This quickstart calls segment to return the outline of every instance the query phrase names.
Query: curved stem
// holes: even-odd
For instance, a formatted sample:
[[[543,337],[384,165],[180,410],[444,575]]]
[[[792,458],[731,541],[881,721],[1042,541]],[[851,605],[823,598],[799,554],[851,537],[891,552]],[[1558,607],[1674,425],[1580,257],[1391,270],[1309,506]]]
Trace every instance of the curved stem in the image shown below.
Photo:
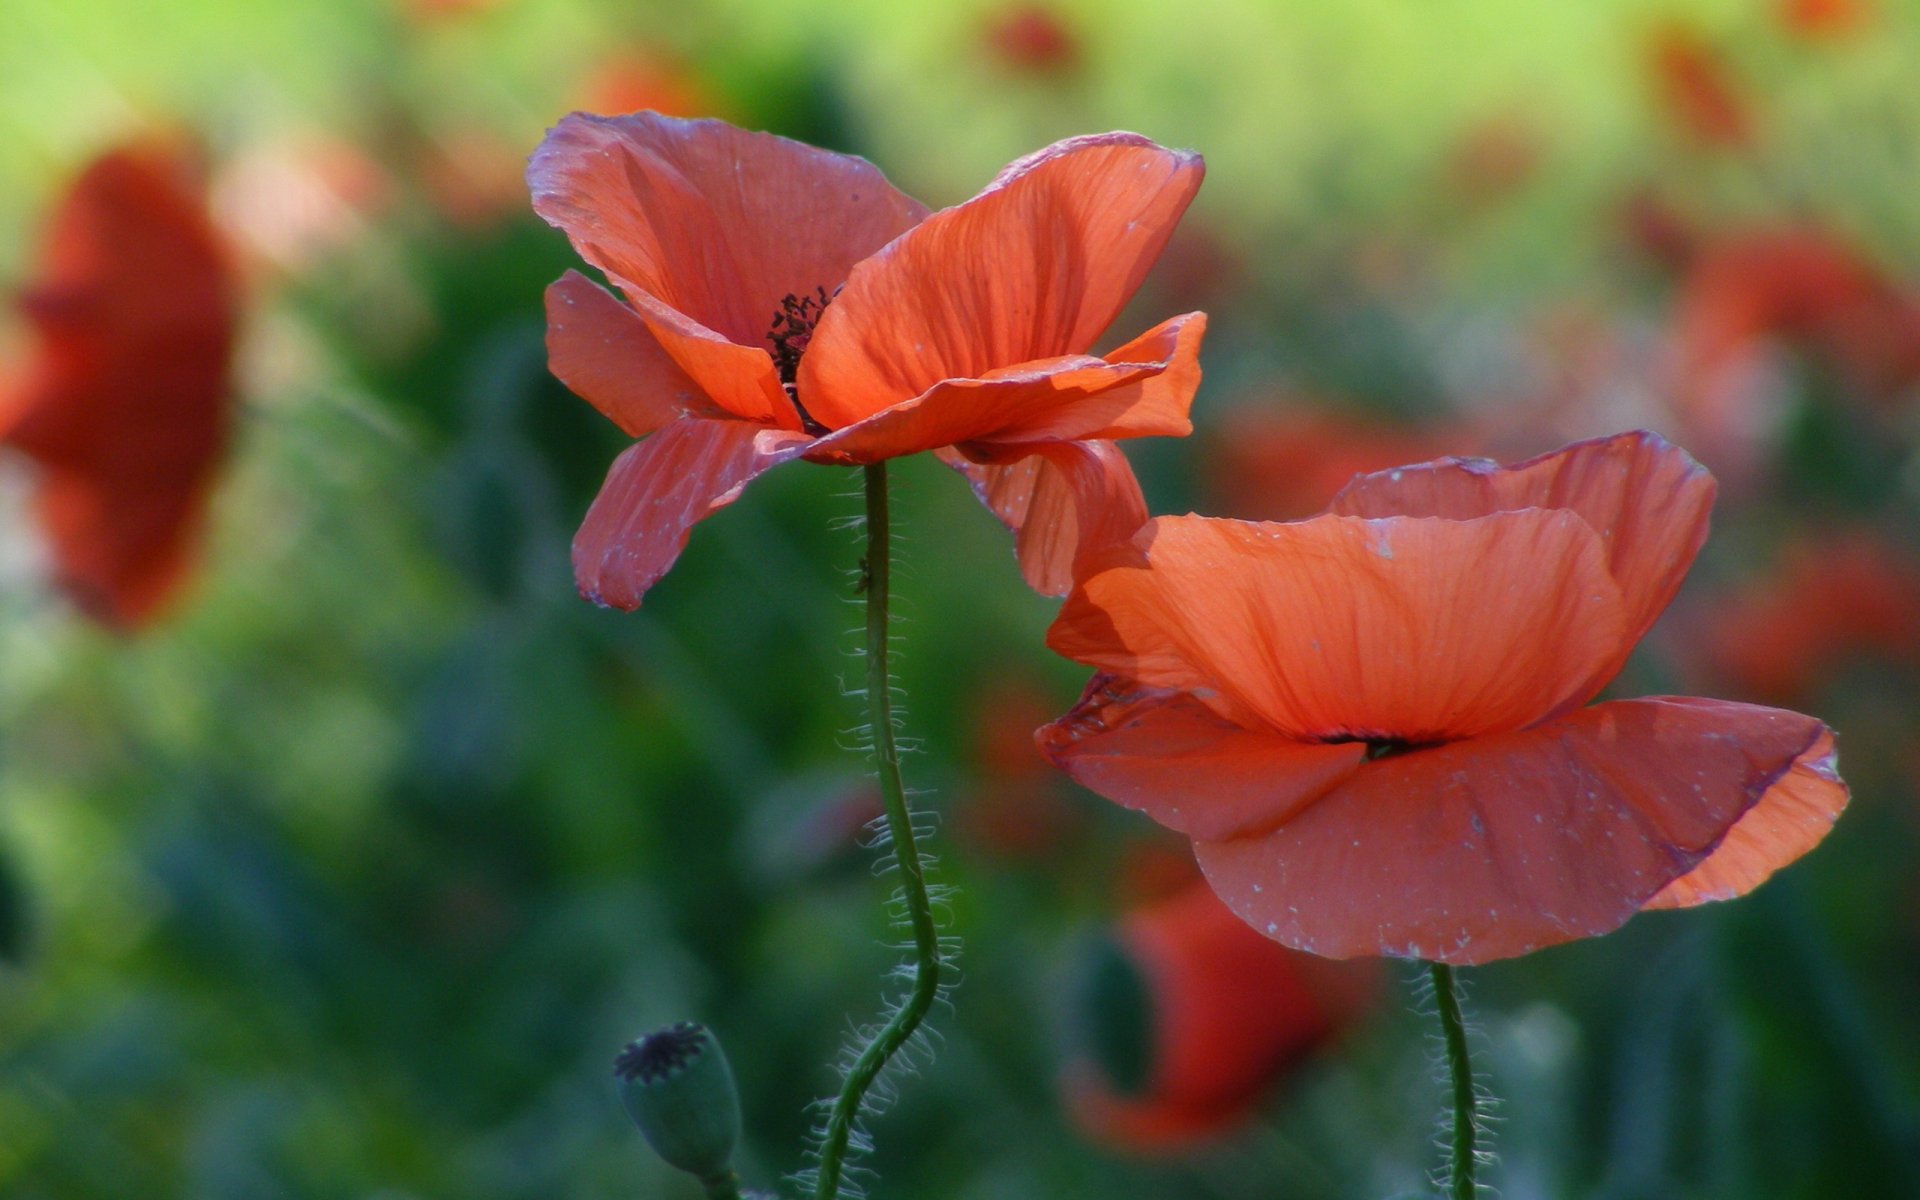
[[[887,1062],[908,1040],[929,1011],[937,995],[942,964],[938,938],[900,770],[891,703],[888,636],[889,612],[890,538],[886,466],[882,463],[864,466],[867,542],[862,582],[866,598],[866,693],[875,759],[889,833],[914,938],[914,978],[908,995],[875,1037],[863,1049],[846,1076],[828,1118],[814,1192],[815,1200],[830,1200],[838,1194],[848,1143],[864,1096]]]
[[[1477,1194],[1474,1180],[1477,1110],[1464,1021],[1451,967],[1442,962],[1430,962],[1430,969],[1436,1003],[1442,1026],[1446,1058],[1450,1077],[1453,1124],[1450,1148],[1449,1192],[1452,1200],[1471,1200]]]

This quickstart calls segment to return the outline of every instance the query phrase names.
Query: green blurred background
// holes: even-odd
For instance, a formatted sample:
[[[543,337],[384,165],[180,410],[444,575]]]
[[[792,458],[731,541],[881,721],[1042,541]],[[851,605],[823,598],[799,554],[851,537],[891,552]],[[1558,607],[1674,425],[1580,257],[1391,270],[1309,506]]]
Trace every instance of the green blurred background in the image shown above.
[[[214,212],[248,264],[238,443],[218,492],[204,565],[167,621],[136,639],[82,621],[35,577],[18,484],[0,482],[0,1185],[7,1198],[693,1197],[649,1157],[611,1094],[611,1055],[644,1028],[693,1015],[723,1035],[747,1103],[749,1179],[768,1186],[790,1170],[847,1024],[872,1017],[891,938],[858,826],[875,810],[852,725],[856,476],[830,467],[776,472],[696,533],[683,560],[634,615],[595,611],[573,594],[566,544],[623,438],[545,373],[541,290],[575,260],[527,208],[519,170],[544,129],[569,109],[676,108],[863,154],[929,204],[961,201],[1010,159],[1067,134],[1127,127],[1207,156],[1208,183],[1121,333],[1190,307],[1213,314],[1193,438],[1131,448],[1153,509],[1279,518],[1313,512],[1350,471],[1446,453],[1533,454],[1575,437],[1650,424],[1723,476],[1714,542],[1618,691],[1693,691],[1802,706],[1837,727],[1855,803],[1825,846],[1742,903],[1637,919],[1617,935],[1471,971],[1487,1081],[1503,1100],[1493,1181],[1505,1197],[1920,1197],[1920,891],[1914,870],[1920,610],[1830,632],[1843,601],[1769,600],[1780,566],[1852,537],[1896,564],[1915,553],[1918,322],[1869,349],[1783,317],[1757,334],[1734,419],[1679,403],[1702,264],[1772,230],[1812,231],[1877,272],[1903,304],[1920,274],[1920,7],[1906,0],[1538,4],[1524,0],[994,5],[184,0],[176,5],[0,0],[0,284],[25,277],[42,213],[84,161],[130,135],[185,130],[205,148]],[[877,1125],[876,1197],[1378,1197],[1421,1186],[1440,1097],[1401,973],[1365,1025],[1279,1083],[1252,1123],[1191,1153],[1145,1157],[1092,1145],[1067,1122],[1052,1084],[1071,939],[1119,911],[1129,865],[1169,845],[1143,821],[1045,774],[1022,731],[1067,707],[1085,676],[1041,645],[1053,604],[1022,587],[1003,531],[937,463],[897,467],[909,783],[927,789],[965,970],[934,1059]],[[1814,666],[1753,695],[1737,663],[1791,636],[1815,638]],[[1798,290],[1758,268],[1737,297]],[[1737,617],[1762,631],[1716,657]]]

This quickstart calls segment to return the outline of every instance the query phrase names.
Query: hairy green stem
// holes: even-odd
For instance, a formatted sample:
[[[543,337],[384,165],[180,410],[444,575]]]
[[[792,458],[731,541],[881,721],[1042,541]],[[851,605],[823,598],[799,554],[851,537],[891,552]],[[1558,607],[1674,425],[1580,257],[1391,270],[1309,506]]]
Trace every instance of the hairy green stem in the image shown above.
[[[941,954],[924,872],[899,767],[890,689],[889,626],[890,538],[886,468],[882,462],[864,467],[867,543],[862,582],[866,600],[866,693],[875,759],[889,833],[915,942],[914,979],[908,995],[877,1035],[863,1049],[846,1076],[828,1118],[814,1191],[815,1200],[833,1200],[839,1191],[847,1148],[864,1096],[888,1061],[900,1050],[927,1015],[939,990]]]
[[[1474,1175],[1476,1160],[1477,1107],[1461,1005],[1451,967],[1441,962],[1429,963],[1437,1009],[1441,1021],[1450,1080],[1453,1121],[1448,1181],[1451,1200],[1471,1200],[1476,1194]]]

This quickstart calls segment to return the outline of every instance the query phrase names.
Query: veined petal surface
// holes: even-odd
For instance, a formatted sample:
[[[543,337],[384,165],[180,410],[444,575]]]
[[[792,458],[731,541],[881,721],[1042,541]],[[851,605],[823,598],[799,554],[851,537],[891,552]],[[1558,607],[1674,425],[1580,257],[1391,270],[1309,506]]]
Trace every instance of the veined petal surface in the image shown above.
[[[838,287],[853,266],[920,221],[928,210],[895,188],[867,161],[709,119],[688,120],[644,112],[610,118],[574,112],[552,128],[529,162],[528,179],[536,212],[566,233],[580,255],[625,288],[634,287],[730,341],[761,346],[784,297]]]
[[[574,112],[552,129],[530,159],[527,176],[536,213],[565,232],[579,254],[618,284],[672,357],[717,403],[743,419],[798,427],[767,352],[769,334],[784,299],[839,288],[854,265],[924,218],[927,209],[894,188],[872,164],[768,134],[745,131],[717,120],[688,120],[646,112],[609,118]]]
[[[999,368],[1086,353],[1138,288],[1199,186],[1204,169],[1198,155],[1164,148],[1136,134],[1115,133],[1068,139],[1012,164],[982,193],[959,206],[941,211],[857,266],[821,321],[799,371],[799,391],[812,415],[836,429],[915,397],[946,380],[980,379]]]
[[[1093,440],[1047,444],[1014,461],[991,464],[975,463],[957,450],[940,451],[939,458],[967,477],[975,494],[1015,536],[1015,551],[1024,581],[1041,595],[1065,595],[1073,585],[1075,564],[1085,555],[1127,540],[1148,521],[1145,499],[1124,453],[1111,441]]]
[[[1192,430],[1186,414],[1199,381],[1198,352],[1206,323],[1203,313],[1171,319],[1123,350],[1161,356],[1147,361],[1070,356],[991,371],[982,379],[945,380],[918,396],[824,436],[807,457],[818,461],[862,463],[963,443],[1007,447],[1016,458],[1033,445],[1071,440],[1150,436],[1184,436]]]
[[[1310,743],[1232,724],[1186,693],[1148,687],[1109,675],[1096,675],[1073,710],[1035,733],[1042,753],[1084,787],[1195,839],[1214,840],[1262,831],[1281,823],[1349,777],[1365,761],[1366,745]]]
[[[1638,431],[1577,443],[1506,468],[1485,459],[1450,458],[1359,476],[1336,496],[1328,511],[1362,517],[1425,516],[1465,519],[1530,507],[1574,510],[1599,534],[1625,606],[1624,641],[1571,704],[1590,700],[1615,674],[1673,598],[1706,537],[1716,486],[1712,476],[1685,452],[1648,431]]]
[[[1621,602],[1596,533],[1573,511],[1529,509],[1462,521],[1431,518],[1364,519],[1330,514],[1296,523],[1257,523],[1192,517],[1155,519],[1128,543],[1099,553],[1087,567],[1048,634],[1048,645],[1067,657],[1146,684],[1188,691],[1229,720],[1308,741],[1373,740],[1425,744],[1520,728],[1554,713],[1615,651],[1622,636]]]
[[[1647,904],[1647,908],[1677,908],[1742,896],[1822,841],[1848,802],[1850,791],[1838,775],[1833,733],[1825,729],[1731,830],[1704,862],[1666,887]],[[1668,702],[1692,704],[1712,711],[1730,727],[1808,717],[1768,708],[1706,699],[1672,698]]]
[[[797,456],[812,439],[803,434],[765,428],[739,421],[683,419],[670,424],[627,450],[616,460],[573,542],[573,563],[580,594],[598,604],[628,610],[638,607],[646,590],[665,573],[684,548],[692,525],[738,498],[747,483],[764,471]]]
[[[608,292],[572,270],[546,289],[547,343],[550,371],[575,393],[591,403],[630,436],[641,437],[685,416],[724,419],[730,416],[666,352],[639,314]]]
[[[1649,698],[1601,704],[1525,731],[1458,742],[1373,761],[1268,834],[1196,843],[1196,856],[1215,891],[1249,924],[1288,945],[1332,957],[1387,955],[1465,964],[1481,963],[1612,930],[1708,858],[1742,819],[1827,735],[1818,721],[1783,711]]]

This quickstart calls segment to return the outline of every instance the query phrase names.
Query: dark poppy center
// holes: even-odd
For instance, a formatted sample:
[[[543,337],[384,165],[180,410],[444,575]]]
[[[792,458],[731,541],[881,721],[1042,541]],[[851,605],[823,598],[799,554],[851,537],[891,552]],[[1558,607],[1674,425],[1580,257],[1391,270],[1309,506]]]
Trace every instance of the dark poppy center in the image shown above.
[[[1433,742],[1419,742],[1395,738],[1372,737],[1350,734],[1345,734],[1318,739],[1324,744],[1349,744],[1362,741],[1366,746],[1364,761],[1372,761],[1402,755],[1440,743]]]
[[[812,294],[800,295],[788,293],[774,315],[767,338],[772,348],[771,354],[783,387],[798,412],[805,430],[816,435],[827,433],[827,429],[808,414],[798,395],[797,376],[799,364],[820,319],[833,298],[824,287],[817,287]]]

